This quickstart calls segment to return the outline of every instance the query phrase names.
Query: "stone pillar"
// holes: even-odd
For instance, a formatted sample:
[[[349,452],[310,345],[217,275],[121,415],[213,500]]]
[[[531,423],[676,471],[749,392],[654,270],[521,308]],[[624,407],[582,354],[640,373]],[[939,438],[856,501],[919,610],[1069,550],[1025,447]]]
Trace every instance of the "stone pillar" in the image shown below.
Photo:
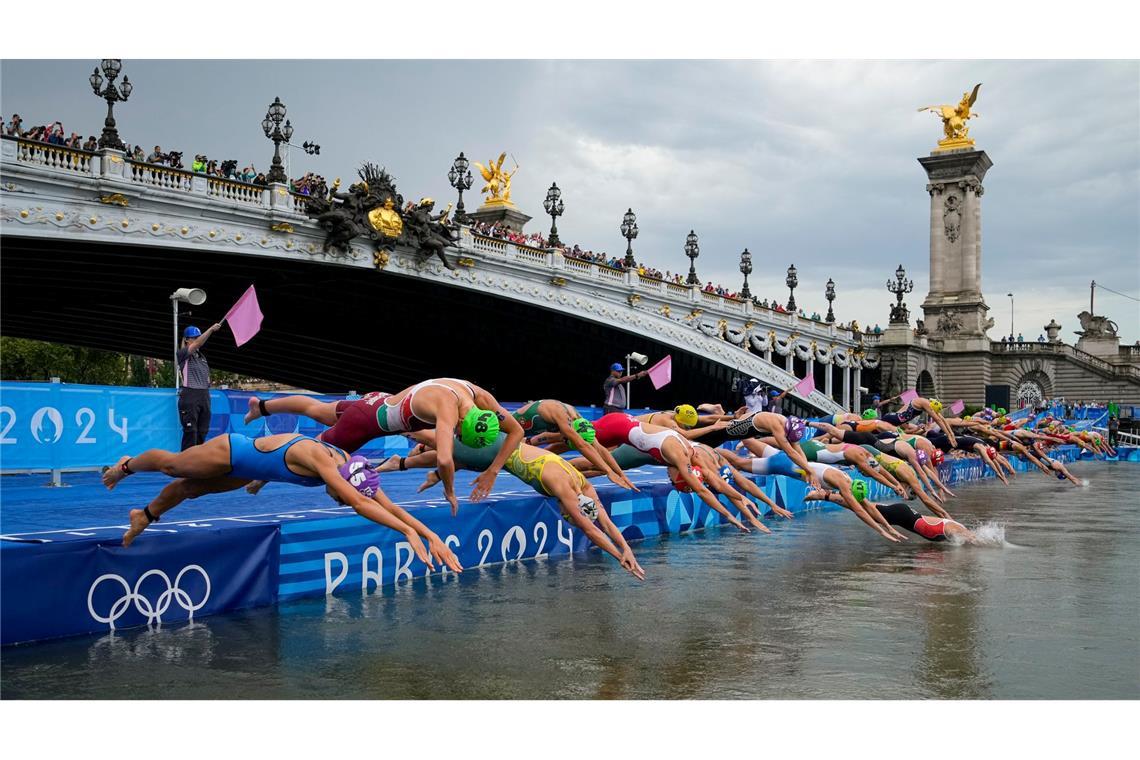
[[[786,371],[790,374],[794,374],[794,360],[795,350],[793,342],[789,341],[789,352],[786,357]]]
[[[833,392],[833,386],[834,362],[828,363],[825,382],[825,394],[834,401]]]
[[[952,350],[984,350],[989,339],[984,335],[993,322],[985,315],[989,308],[984,302],[981,281],[981,197],[984,191],[981,183],[992,162],[984,151],[955,150],[939,152],[918,159],[928,175],[927,189],[930,196],[930,288],[922,307],[925,314],[924,323],[930,338],[955,341],[956,345],[944,347]]]
[[[844,409],[851,409],[851,405],[850,401],[851,397],[851,369],[849,364],[848,366],[844,367],[843,384],[843,391],[841,405]]]
[[[862,395],[858,388],[861,386],[861,366],[857,365],[854,371],[854,377],[853,379],[854,393],[852,408],[853,413],[860,414],[862,410],[861,405]]]
[[[126,169],[125,153],[121,151],[106,148],[99,150],[98,154],[100,161],[99,171],[101,178],[115,180],[131,180]]]

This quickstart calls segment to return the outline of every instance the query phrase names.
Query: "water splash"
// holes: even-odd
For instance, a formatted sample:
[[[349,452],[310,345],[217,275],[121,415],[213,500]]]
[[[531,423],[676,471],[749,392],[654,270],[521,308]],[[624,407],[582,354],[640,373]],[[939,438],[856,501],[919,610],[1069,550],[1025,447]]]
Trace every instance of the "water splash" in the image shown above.
[[[1001,548],[1018,548],[1015,544],[1006,541],[1006,530],[1004,524],[994,521],[985,521],[973,527],[974,539],[971,544],[979,546],[985,546]],[[954,536],[949,536],[948,541],[953,544],[960,545],[967,543],[964,539]]]

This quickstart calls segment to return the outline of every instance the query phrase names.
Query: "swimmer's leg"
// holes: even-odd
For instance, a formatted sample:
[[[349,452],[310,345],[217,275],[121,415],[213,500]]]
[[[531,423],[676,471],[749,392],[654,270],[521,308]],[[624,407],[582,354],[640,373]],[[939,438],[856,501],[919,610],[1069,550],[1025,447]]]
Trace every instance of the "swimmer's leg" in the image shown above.
[[[129,514],[129,527],[122,537],[122,545],[127,548],[138,535],[142,533],[152,521],[157,521],[168,511],[187,499],[193,499],[206,494],[230,491],[240,488],[250,481],[244,479],[227,477],[223,477],[208,479],[193,479],[181,478],[167,484],[158,495],[143,509],[132,509]]]
[[[262,401],[255,396],[250,398],[248,402],[248,410],[244,418],[245,424],[268,414],[280,414],[284,413],[295,414],[308,417],[320,423],[330,427],[337,422],[336,412],[337,402],[323,402],[309,396],[299,395],[293,395]]]

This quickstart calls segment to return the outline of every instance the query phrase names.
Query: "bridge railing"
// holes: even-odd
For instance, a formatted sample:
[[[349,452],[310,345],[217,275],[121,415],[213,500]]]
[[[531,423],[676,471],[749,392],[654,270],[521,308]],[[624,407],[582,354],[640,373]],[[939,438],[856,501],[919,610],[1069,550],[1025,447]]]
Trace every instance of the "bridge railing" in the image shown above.
[[[1100,357],[1086,352],[1064,343],[1047,343],[1026,341],[1018,342],[997,342],[991,341],[991,349],[992,353],[1019,354],[1025,353],[1032,354],[1041,354],[1066,355],[1090,367],[1106,374],[1140,379],[1140,368],[1128,365],[1113,364]]]
[[[97,154],[93,152],[18,138],[4,137],[15,141],[15,157],[18,162],[51,168],[77,174],[93,174],[92,164]]]

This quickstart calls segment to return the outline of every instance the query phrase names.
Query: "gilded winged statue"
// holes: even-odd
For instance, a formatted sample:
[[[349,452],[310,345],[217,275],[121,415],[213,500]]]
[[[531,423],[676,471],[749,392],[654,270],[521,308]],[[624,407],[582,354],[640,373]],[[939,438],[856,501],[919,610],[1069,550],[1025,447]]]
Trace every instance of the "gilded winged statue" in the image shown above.
[[[473,162],[480,172],[487,184],[481,189],[481,193],[489,194],[486,202],[490,205],[499,204],[511,204],[510,194],[511,179],[518,169],[517,164],[514,171],[504,171],[503,166],[507,154],[503,151],[497,161],[493,160],[486,167],[478,162]]]
[[[977,83],[971,92],[964,93],[960,102],[956,105],[932,105],[919,108],[919,112],[930,110],[942,119],[945,138],[938,144],[956,143],[964,145],[972,145],[974,141],[969,138],[967,120],[980,115],[970,111],[976,101],[981,83]]]

